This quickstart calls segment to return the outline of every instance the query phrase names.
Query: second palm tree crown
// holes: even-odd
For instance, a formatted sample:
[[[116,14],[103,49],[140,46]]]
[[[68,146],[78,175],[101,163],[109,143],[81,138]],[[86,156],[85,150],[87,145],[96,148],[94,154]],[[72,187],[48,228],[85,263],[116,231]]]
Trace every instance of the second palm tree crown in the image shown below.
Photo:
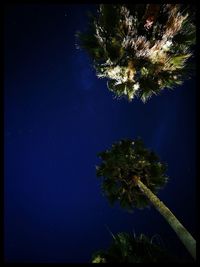
[[[112,145],[112,148],[101,153],[98,154],[102,160],[102,164],[97,168],[97,176],[103,176],[103,182],[102,186],[105,193],[112,204],[116,201],[119,201],[122,207],[131,210],[135,207],[138,208],[142,208],[149,205],[149,201],[141,191],[136,185],[135,180],[138,176],[140,179],[152,192],[156,193],[159,188],[165,185],[167,181],[167,177],[165,174],[166,168],[166,164],[160,162],[156,154],[144,147],[144,145],[141,139],[137,139],[134,141],[126,139]]]

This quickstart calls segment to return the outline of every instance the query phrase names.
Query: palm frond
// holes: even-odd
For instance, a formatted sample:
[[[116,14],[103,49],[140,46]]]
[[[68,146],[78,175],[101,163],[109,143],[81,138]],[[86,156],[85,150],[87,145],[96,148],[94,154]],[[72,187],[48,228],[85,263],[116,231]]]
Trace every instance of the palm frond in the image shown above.
[[[138,235],[140,236],[133,235],[123,232],[115,235],[111,244],[107,251],[100,250],[92,255],[92,263],[153,263],[176,262],[176,260],[170,255],[158,244],[154,243],[152,237],[151,239],[143,234]]]

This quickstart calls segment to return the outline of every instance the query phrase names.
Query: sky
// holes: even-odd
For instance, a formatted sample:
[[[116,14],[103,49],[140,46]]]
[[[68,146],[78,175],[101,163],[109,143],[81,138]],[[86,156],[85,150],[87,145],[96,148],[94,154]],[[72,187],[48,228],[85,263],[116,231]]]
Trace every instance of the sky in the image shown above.
[[[96,177],[95,166],[101,163],[96,155],[121,139],[141,137],[148,148],[156,152],[168,166],[167,174],[169,178],[167,185],[159,191],[158,196],[171,210],[192,235],[196,237],[196,103],[196,82],[194,77],[173,90],[165,90],[158,96],[154,96],[144,105],[138,98],[129,103],[126,99],[115,99],[113,94],[107,89],[106,80],[97,78],[91,60],[85,51],[76,49],[75,32],[87,29],[87,11],[96,11],[96,5],[18,5],[6,5],[4,16],[4,258],[6,262],[41,263],[81,263],[90,262],[92,254],[98,250],[108,248],[112,240],[109,230],[114,234],[125,232],[139,234],[143,233],[150,237],[156,235],[162,244],[172,255],[176,255],[181,261],[192,261],[191,257],[167,222],[153,207],[128,213],[120,208],[118,204],[111,206],[101,190],[101,180]]]

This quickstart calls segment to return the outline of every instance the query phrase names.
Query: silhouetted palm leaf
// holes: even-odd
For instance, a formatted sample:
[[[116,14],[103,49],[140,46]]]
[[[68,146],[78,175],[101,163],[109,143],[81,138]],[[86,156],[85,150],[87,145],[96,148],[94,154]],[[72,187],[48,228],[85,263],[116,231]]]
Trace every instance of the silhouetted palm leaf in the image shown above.
[[[114,239],[110,247],[107,251],[100,250],[93,254],[92,259],[92,263],[142,263],[171,262],[176,261],[172,257],[168,255],[166,251],[157,244],[153,242],[149,238],[142,234],[138,238],[136,235],[132,235],[125,233],[120,233],[113,237]]]

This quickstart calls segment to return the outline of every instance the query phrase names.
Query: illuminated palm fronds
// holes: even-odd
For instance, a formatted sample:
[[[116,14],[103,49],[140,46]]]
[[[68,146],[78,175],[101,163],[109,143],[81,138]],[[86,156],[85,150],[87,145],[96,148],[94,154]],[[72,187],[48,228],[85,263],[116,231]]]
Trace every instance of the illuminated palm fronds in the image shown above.
[[[108,87],[118,97],[124,96],[131,100],[136,96],[140,97],[144,102],[154,94],[158,93],[164,88],[171,88],[182,83],[185,79],[190,77],[190,59],[193,54],[192,48],[195,43],[196,33],[193,10],[188,6],[176,4],[151,4],[145,5],[141,4],[131,5],[110,5],[102,4],[99,8],[97,17],[91,15],[88,31],[84,33],[78,33],[80,47],[85,48],[93,59],[94,65],[98,77],[104,78],[108,78]]]

